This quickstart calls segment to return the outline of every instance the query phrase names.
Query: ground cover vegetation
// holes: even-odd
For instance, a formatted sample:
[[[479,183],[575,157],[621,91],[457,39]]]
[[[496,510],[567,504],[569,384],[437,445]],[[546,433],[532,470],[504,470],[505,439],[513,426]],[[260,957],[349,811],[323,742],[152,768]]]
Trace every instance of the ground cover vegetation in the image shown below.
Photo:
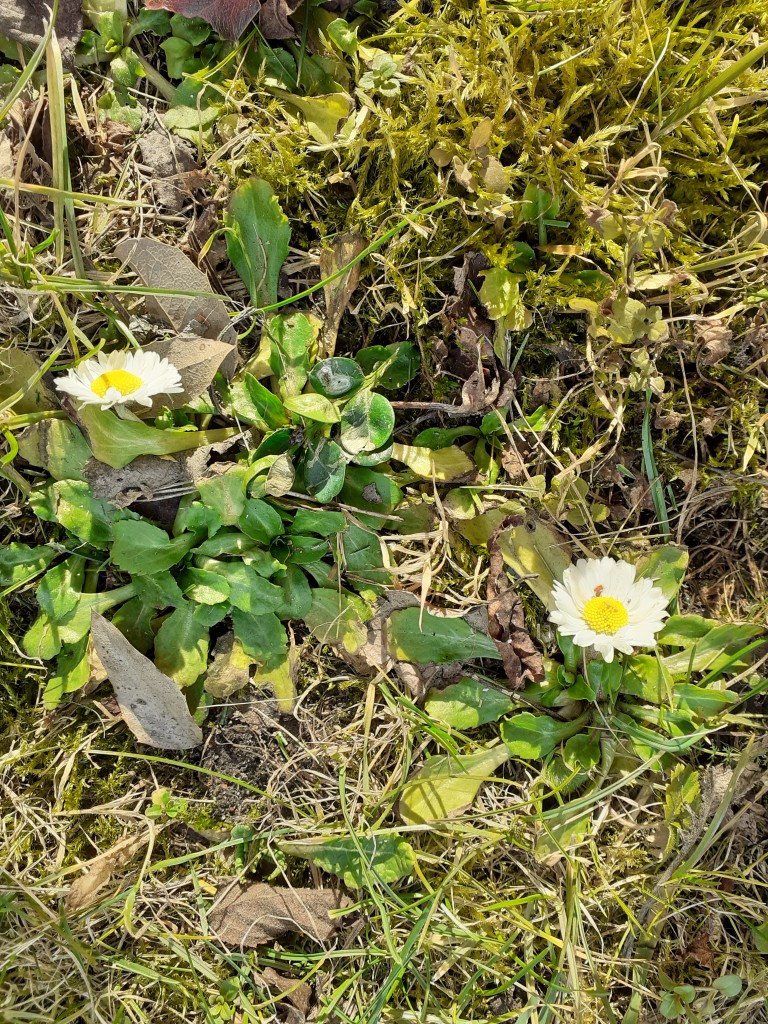
[[[768,1019],[764,698],[768,295],[764,282],[768,1],[363,0],[149,3],[59,0],[53,14],[13,1],[0,5],[0,486],[0,736],[0,1019],[16,1022],[479,1022],[640,1024],[664,1020],[745,1024]]]

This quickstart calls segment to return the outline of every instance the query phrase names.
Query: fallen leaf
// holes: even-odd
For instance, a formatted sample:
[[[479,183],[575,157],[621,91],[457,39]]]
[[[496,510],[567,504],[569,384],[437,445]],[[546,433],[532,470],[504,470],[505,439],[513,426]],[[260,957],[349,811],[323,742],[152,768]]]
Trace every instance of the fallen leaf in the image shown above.
[[[211,293],[212,289],[209,280],[179,248],[145,236],[139,239],[126,239],[115,245],[115,256],[132,268],[146,287],[189,292]],[[210,294],[199,296],[180,296],[171,294],[147,298],[145,303],[149,311],[164,320],[178,332],[189,331],[202,337],[216,339],[233,346],[232,356],[222,368],[225,375],[231,375],[235,368],[237,333],[231,324],[225,301]]]
[[[65,899],[65,911],[71,913],[90,905],[99,891],[109,882],[114,872],[118,870],[130,861],[148,842],[150,833],[146,832],[136,836],[127,837],[105,852],[93,858],[81,866],[87,868],[87,873],[73,882]]]
[[[261,972],[261,978],[266,986],[276,989],[287,998],[290,1003],[302,1014],[306,1017],[310,1009],[312,990],[310,986],[305,982],[285,977],[269,966]]]
[[[701,363],[708,367],[716,365],[725,359],[730,354],[733,333],[722,320],[711,318],[701,320],[694,323],[694,335],[699,350]]]
[[[526,628],[523,605],[519,595],[510,584],[502,552],[498,542],[498,535],[510,524],[503,522],[494,532],[488,542],[488,548],[490,565],[487,580],[487,592],[489,632],[499,651],[507,678],[512,689],[520,689],[526,680],[539,681],[544,678],[544,668],[542,658]]]
[[[137,414],[142,418],[155,418],[163,408],[178,409],[190,403],[207,391],[219,369],[233,354],[232,344],[188,333],[182,333],[175,338],[164,339],[145,346],[144,351],[153,352],[166,359],[178,370],[183,390],[175,395],[161,394],[156,397],[150,407],[139,409]]]
[[[198,168],[194,150],[190,144],[167,131],[156,128],[139,137],[139,147],[142,163],[148,167],[152,176],[151,182],[157,207],[172,213],[181,213],[185,200],[185,191],[183,184],[186,176]]]
[[[185,698],[175,682],[158,670],[150,660],[136,650],[113,624],[96,612],[92,612],[91,627],[94,647],[107,673],[116,696],[124,721],[139,742],[163,749],[182,750],[197,746],[202,742],[202,732],[190,713]]]
[[[38,46],[45,34],[45,21],[50,19],[52,5],[43,0],[0,0],[0,34],[33,50]],[[83,32],[83,24],[81,0],[59,0],[55,27],[55,31],[63,56],[69,57],[79,43]]]
[[[236,39],[262,8],[260,0],[146,0],[145,7],[150,10],[166,9],[190,18],[199,17],[208,22],[220,35],[230,39]]]
[[[361,263],[357,262],[337,278],[324,286],[326,315],[318,347],[318,360],[333,356],[341,319],[359,282],[362,268]],[[346,267],[362,253],[367,245],[366,239],[358,232],[347,232],[337,237],[332,247],[322,252],[319,259],[321,277],[326,280]]]
[[[265,883],[258,883],[245,888],[236,885],[226,893],[210,912],[209,921],[218,938],[227,945],[254,948],[281,938],[287,932],[299,932],[318,942],[327,942],[336,930],[337,922],[330,918],[330,912],[351,905],[349,898],[331,891],[300,888],[273,887]]]

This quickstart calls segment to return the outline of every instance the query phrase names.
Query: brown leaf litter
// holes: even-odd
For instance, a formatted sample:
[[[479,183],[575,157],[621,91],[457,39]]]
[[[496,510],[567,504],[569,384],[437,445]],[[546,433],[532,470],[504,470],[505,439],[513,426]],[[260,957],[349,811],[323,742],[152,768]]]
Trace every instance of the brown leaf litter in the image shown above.
[[[505,565],[504,557],[498,540],[499,534],[509,528],[510,522],[505,520],[494,532],[488,542],[488,549],[490,562],[487,583],[488,617],[488,632],[498,648],[511,690],[521,689],[527,680],[538,681],[544,678],[544,668],[541,654],[537,649],[525,625],[524,610],[519,594],[511,585]]]
[[[337,929],[337,921],[330,917],[331,912],[351,905],[351,899],[327,889],[292,888],[272,886],[265,883],[257,883],[246,887],[237,885],[225,893],[209,914],[210,924],[220,941],[230,946],[255,948],[276,941],[289,932],[298,932],[320,943],[327,942]]]

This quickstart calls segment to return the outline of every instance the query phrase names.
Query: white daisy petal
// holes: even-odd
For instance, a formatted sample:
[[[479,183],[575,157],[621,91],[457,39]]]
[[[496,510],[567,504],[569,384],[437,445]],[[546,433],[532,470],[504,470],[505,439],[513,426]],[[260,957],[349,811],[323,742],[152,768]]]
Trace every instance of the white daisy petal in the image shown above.
[[[135,403],[147,407],[151,406],[153,397],[163,394],[176,394],[184,391],[178,369],[156,353],[139,350],[106,352],[101,351],[94,357],[83,361],[56,382],[56,388],[84,404],[98,405],[104,410],[120,405]]]
[[[630,563],[605,556],[599,559],[580,559],[564,572],[562,582],[553,586],[552,595],[554,607],[549,619],[557,625],[562,635],[571,636],[575,645],[586,648],[591,646],[607,663],[613,660],[615,652],[630,654],[637,648],[656,646],[656,636],[667,617],[667,599],[652,579],[636,579],[636,567]]]

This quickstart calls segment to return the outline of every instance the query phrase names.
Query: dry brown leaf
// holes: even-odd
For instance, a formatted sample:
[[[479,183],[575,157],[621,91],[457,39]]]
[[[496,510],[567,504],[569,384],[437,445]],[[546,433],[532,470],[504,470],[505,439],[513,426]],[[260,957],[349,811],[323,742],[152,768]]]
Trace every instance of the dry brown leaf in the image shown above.
[[[694,333],[699,350],[701,363],[706,366],[714,366],[726,358],[731,352],[731,344],[733,337],[733,332],[727,327],[723,321],[714,319],[705,319],[694,323]]]
[[[34,50],[45,35],[45,21],[50,20],[52,4],[42,0],[0,0],[0,34]],[[68,57],[73,53],[82,36],[83,30],[82,7],[81,0],[59,0],[55,28],[56,34],[63,56]]]
[[[70,913],[90,905],[99,891],[110,881],[112,874],[130,861],[140,849],[147,845],[149,837],[149,831],[139,835],[127,837],[105,852],[93,858],[81,866],[88,869],[85,875],[73,882],[65,899],[65,910]]]
[[[134,648],[117,628],[100,614],[93,612],[91,629],[95,649],[107,673],[117,699],[124,721],[139,742],[163,749],[182,750],[197,746],[202,742],[202,731],[190,713],[185,698],[174,681],[159,671],[151,661]]]
[[[225,342],[188,333],[182,333],[176,337],[155,342],[144,347],[144,351],[157,353],[160,357],[168,360],[179,372],[183,391],[176,394],[162,394],[157,396],[150,407],[137,411],[140,418],[151,418],[157,416],[163,408],[178,409],[204,394],[210,386],[217,371],[231,357],[233,350],[231,345]]]
[[[212,292],[209,280],[180,249],[147,237],[138,239],[125,239],[115,246],[115,255],[132,268],[147,287],[192,292]],[[147,297],[146,308],[154,315],[165,321],[178,332],[190,332],[201,337],[219,340],[233,346],[233,353],[222,368],[225,374],[233,373],[236,362],[236,331],[231,325],[227,308],[223,300],[212,295],[195,297],[165,295],[157,297]]]
[[[264,982],[268,987],[276,989],[287,998],[294,1007],[305,1016],[309,1013],[312,991],[307,983],[282,976],[270,966],[262,971],[261,976]]]
[[[537,649],[525,625],[523,605],[519,595],[512,587],[506,569],[503,554],[498,542],[499,533],[503,532],[511,525],[505,520],[494,532],[487,543],[490,563],[487,581],[488,631],[498,648],[507,678],[512,689],[520,689],[528,679],[535,681],[544,679],[544,668],[541,654]]]
[[[185,199],[184,178],[198,167],[194,150],[190,144],[167,131],[156,128],[141,137],[139,143],[142,163],[148,167],[152,174],[152,186],[157,207],[173,213],[181,213]]]
[[[350,905],[351,899],[330,890],[319,890],[304,888],[273,887],[265,883],[258,883],[245,888],[235,885],[209,913],[210,925],[220,940],[228,945],[254,948],[274,941],[288,932],[299,932],[319,942],[327,942],[336,930],[337,922],[329,917],[331,911]]]
[[[334,354],[337,335],[342,316],[358,284],[361,274],[361,263],[357,263],[344,274],[324,287],[326,314],[325,322],[320,336],[318,348],[318,358],[328,358]],[[338,237],[331,249],[323,251],[320,256],[320,271],[323,278],[329,277],[344,267],[363,252],[367,245],[366,239],[357,232],[348,232]]]

